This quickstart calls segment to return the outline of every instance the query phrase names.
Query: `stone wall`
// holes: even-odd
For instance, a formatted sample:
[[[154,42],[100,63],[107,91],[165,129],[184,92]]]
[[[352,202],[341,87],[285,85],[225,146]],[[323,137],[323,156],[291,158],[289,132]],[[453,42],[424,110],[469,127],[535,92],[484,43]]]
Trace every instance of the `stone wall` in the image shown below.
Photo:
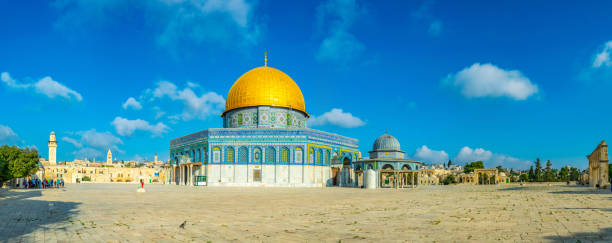
[[[603,140],[595,149],[591,154],[587,156],[589,163],[588,176],[589,174],[588,182],[591,187],[609,188],[610,184],[608,176],[608,145]]]

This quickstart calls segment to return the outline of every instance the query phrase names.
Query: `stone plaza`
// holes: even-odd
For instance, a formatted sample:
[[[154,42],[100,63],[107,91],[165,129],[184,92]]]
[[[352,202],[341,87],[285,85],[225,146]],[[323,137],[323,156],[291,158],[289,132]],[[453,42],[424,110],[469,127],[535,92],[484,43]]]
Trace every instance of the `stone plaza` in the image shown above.
[[[0,242],[188,242],[320,242],[463,242],[467,241],[490,242],[494,241],[511,242],[612,242],[612,195],[609,191],[571,185],[490,185],[422,186],[417,188],[368,190],[353,188],[253,188],[231,187],[186,187],[174,185],[145,185],[146,193],[138,193],[134,184],[69,184],[63,189],[0,190]]]

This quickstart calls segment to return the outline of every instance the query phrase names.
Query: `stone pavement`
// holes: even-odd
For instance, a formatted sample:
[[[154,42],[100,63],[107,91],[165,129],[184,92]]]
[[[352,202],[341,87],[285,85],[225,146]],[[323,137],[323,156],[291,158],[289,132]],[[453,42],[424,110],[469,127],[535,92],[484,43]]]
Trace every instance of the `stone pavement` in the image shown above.
[[[612,242],[612,194],[608,191],[576,186],[519,185],[493,186],[426,186],[413,189],[394,189],[370,190],[347,188],[225,188],[188,187],[171,185],[145,185],[146,193],[136,193],[137,185],[115,184],[72,184],[63,189],[33,190],[13,190],[0,192],[0,242],[197,242],[289,242],[321,241],[330,242],[351,242],[355,241],[378,242],[463,242],[467,241],[490,242],[578,242]]]

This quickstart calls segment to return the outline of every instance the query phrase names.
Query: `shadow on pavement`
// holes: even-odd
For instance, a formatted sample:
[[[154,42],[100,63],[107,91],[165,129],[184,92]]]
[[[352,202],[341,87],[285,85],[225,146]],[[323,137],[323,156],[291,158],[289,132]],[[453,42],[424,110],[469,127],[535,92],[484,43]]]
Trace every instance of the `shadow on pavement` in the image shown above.
[[[584,190],[574,190],[556,191],[552,191],[548,193],[555,194],[608,194],[612,193],[608,190],[600,189],[601,190],[593,189],[588,188],[590,189],[585,188]]]
[[[597,232],[580,232],[574,233],[568,236],[548,236],[544,238],[551,240],[555,242],[608,242],[612,241],[612,228],[603,228]]]
[[[0,210],[1,220],[5,227],[0,227],[0,241],[15,239],[25,235],[40,229],[46,229],[52,224],[68,220],[70,216],[79,213],[76,209],[79,203],[69,202],[36,200],[35,197],[39,197],[43,194],[40,189],[29,189],[27,190],[14,190],[4,191],[0,193]],[[27,241],[34,241],[34,239],[24,240]],[[37,241],[42,241],[42,239],[37,239]]]

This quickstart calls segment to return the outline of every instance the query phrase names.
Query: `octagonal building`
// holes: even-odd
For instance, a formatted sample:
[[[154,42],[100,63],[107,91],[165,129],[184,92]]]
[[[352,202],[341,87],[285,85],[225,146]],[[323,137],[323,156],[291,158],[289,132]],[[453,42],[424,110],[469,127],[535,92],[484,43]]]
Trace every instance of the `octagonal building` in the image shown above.
[[[307,128],[307,120],[309,116],[306,110],[305,100],[299,87],[294,80],[282,71],[265,65],[248,71],[237,79],[228,92],[225,109],[221,115],[223,122],[223,128],[211,128],[171,140],[170,145],[171,162],[166,171],[166,183],[185,185],[229,186],[280,186],[317,187],[350,184],[350,176],[340,176],[343,172],[348,175],[351,171],[352,163],[359,158],[358,140],[340,135]],[[341,178],[348,178],[345,183]]]

